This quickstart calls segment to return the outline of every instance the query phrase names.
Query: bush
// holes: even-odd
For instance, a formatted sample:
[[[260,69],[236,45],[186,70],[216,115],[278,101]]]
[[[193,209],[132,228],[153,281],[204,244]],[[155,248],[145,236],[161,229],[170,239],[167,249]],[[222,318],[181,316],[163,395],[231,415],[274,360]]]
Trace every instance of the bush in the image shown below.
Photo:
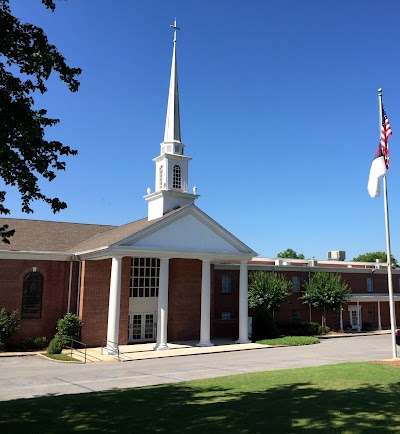
[[[332,330],[329,327],[325,326],[320,326],[319,331],[318,335],[319,334],[326,334],[330,332]]]
[[[48,343],[47,339],[44,337],[39,337],[35,338],[29,338],[25,339],[22,343],[22,348],[27,351],[32,350],[42,350],[46,348]]]
[[[79,340],[80,336],[80,331],[82,324],[80,319],[77,315],[70,313],[66,313],[62,319],[58,320],[56,330],[56,336],[66,336],[75,340]]]
[[[50,354],[61,354],[62,350],[66,344],[67,342],[67,337],[60,335],[56,335],[50,342],[47,349],[47,353]]]
[[[16,310],[10,313],[6,312],[6,311],[3,307],[0,311],[0,351],[4,351],[8,347],[11,336],[14,331],[19,327],[17,318],[15,319],[18,313]]]
[[[302,323],[281,323],[277,325],[282,335],[287,336],[311,336],[323,334],[330,332],[330,328],[325,326],[324,327],[317,323],[313,322],[304,322]]]
[[[263,339],[267,339],[276,338],[280,336],[280,332],[273,319],[270,313],[267,309],[261,309],[256,315],[253,321],[252,330],[252,338],[253,342],[257,340]]]

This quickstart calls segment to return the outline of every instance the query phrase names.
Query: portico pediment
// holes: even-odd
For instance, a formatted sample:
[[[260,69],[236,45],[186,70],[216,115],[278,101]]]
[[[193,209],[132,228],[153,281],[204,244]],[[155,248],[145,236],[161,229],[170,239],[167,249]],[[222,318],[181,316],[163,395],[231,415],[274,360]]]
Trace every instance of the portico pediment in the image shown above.
[[[115,244],[113,248],[130,248],[133,250],[154,250],[209,253],[221,253],[235,255],[248,255],[255,256],[256,253],[194,205],[187,207],[133,235]]]

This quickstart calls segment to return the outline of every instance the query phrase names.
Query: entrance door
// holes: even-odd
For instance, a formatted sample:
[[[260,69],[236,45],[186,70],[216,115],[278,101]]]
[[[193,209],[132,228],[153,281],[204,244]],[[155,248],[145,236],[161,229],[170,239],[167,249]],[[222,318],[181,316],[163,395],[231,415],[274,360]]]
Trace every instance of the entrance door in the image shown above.
[[[361,329],[361,324],[359,324],[359,322],[361,319],[359,316],[357,308],[357,306],[349,306],[349,320],[352,330],[358,330],[358,326],[360,326]]]
[[[129,316],[128,339],[128,343],[138,342],[142,342],[155,341],[155,315],[150,313],[142,313],[138,314],[131,313]]]

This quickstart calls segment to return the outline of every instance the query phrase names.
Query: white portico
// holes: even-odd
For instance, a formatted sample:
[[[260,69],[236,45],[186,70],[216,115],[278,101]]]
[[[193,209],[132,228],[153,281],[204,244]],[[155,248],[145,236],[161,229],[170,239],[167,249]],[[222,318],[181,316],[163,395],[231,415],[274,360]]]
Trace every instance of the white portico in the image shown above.
[[[157,280],[158,284],[155,300],[157,304],[155,318],[156,328],[155,351],[168,350],[168,327],[173,325],[176,332],[178,323],[183,330],[185,326],[182,321],[195,322],[194,318],[199,318],[196,327],[198,331],[198,346],[211,346],[211,312],[212,298],[211,271],[213,262],[240,261],[239,306],[239,324],[238,343],[248,343],[248,273],[247,264],[257,254],[197,207],[194,203],[198,196],[194,187],[194,194],[188,193],[188,167],[190,158],[184,155],[184,145],[181,140],[176,47],[176,32],[178,28],[175,21],[173,26],[174,34],[171,72],[164,140],[160,146],[160,155],[154,159],[155,165],[155,190],[152,194],[150,190],[144,198],[148,203],[148,217],[140,222],[138,231],[133,221],[131,235],[127,224],[125,231],[115,231],[115,236],[109,244],[92,253],[91,257],[112,258],[107,337],[109,352],[117,351],[120,319],[121,287],[121,265],[123,257],[140,258],[157,258]],[[190,278],[179,278],[179,272],[187,273],[186,267],[199,263],[201,260],[201,278],[195,282]],[[141,300],[133,297],[130,301],[130,315],[138,316]],[[170,265],[172,260],[181,260],[179,267],[175,267],[173,276]],[[188,308],[194,313],[192,318],[186,316]],[[170,310],[171,305],[175,306],[171,315]],[[176,280],[180,281],[178,290]]]

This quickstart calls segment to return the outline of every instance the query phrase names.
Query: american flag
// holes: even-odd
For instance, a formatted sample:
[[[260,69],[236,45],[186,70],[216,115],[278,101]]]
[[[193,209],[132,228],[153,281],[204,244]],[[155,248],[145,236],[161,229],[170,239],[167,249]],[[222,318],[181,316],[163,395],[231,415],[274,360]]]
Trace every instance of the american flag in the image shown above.
[[[381,137],[380,141],[382,152],[384,157],[386,168],[389,168],[389,151],[388,138],[392,135],[392,131],[389,122],[388,118],[384,109],[383,104],[382,105],[382,116]]]

